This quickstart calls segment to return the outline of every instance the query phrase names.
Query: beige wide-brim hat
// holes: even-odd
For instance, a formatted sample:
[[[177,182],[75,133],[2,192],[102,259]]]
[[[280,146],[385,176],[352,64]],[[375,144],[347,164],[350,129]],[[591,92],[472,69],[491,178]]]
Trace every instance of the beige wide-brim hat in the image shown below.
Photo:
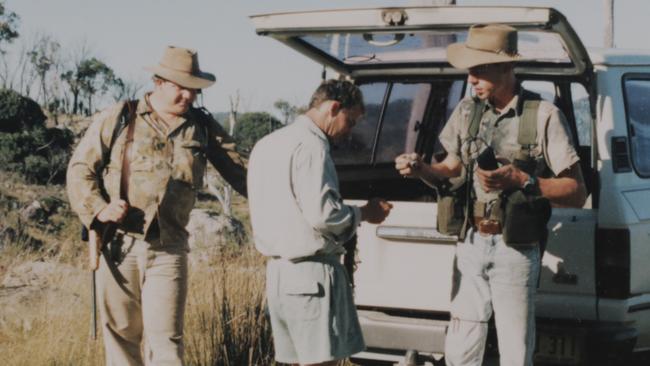
[[[145,67],[145,69],[166,80],[171,81],[185,88],[192,89],[203,89],[212,85],[216,82],[216,78],[213,74],[201,71],[199,67],[198,57],[198,53],[194,50],[172,46],[168,46],[165,51],[158,65]]]
[[[477,24],[470,27],[467,39],[465,43],[455,43],[448,46],[447,51],[448,60],[455,68],[466,69],[481,65],[516,61],[520,59],[517,48],[517,30],[513,27],[501,24]]]

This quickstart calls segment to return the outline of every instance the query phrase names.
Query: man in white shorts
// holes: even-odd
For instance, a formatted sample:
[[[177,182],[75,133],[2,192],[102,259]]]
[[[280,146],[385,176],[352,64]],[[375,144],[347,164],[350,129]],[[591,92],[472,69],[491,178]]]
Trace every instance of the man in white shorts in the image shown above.
[[[330,365],[360,351],[365,347],[353,299],[348,275],[340,262],[340,255],[346,253],[342,245],[352,237],[361,221],[380,223],[386,218],[392,206],[383,199],[370,199],[366,205],[359,207],[344,204],[338,190],[338,180],[334,164],[329,154],[330,142],[346,137],[364,112],[361,91],[349,81],[327,80],[319,86],[312,97],[308,111],[293,123],[261,139],[251,153],[248,174],[249,205],[256,248],[268,258],[266,287],[275,351],[275,360],[282,363]]]

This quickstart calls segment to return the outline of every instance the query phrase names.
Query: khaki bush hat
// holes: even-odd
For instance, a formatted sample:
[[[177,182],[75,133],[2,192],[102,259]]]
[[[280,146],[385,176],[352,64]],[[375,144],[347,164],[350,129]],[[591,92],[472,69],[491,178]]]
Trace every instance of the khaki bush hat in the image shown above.
[[[465,43],[456,43],[452,44],[447,47],[447,54],[449,62],[455,67],[461,69],[468,69],[479,65],[508,62],[512,62],[520,59],[517,48],[517,30],[513,27],[501,24],[477,24],[470,27],[467,39]]]
[[[203,89],[208,87],[215,83],[216,77],[212,74],[200,70],[198,60],[198,53],[194,50],[172,46],[168,46],[165,51],[158,65],[147,67],[145,69],[164,79],[171,81],[183,87],[190,89]]]

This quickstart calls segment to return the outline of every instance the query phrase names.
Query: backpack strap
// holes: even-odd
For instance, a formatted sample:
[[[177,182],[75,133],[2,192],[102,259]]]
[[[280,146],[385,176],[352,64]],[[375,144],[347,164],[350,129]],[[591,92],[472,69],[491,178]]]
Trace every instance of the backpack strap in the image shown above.
[[[474,160],[470,160],[469,164],[466,166],[465,179],[466,188],[465,195],[464,220],[459,233],[459,240],[464,241],[468,230],[471,224],[470,217],[473,217],[473,182]],[[473,105],[470,111],[469,119],[468,134],[470,139],[474,140],[478,135],[480,123],[487,102],[475,97],[473,100]]]
[[[475,97],[473,100],[474,101],[473,106],[470,112],[469,119],[470,123],[468,127],[468,134],[472,139],[477,137],[481,119],[486,105],[486,101]]]
[[[123,130],[135,119],[138,100],[129,100],[125,101],[116,123],[114,127],[108,147],[102,154],[101,164],[96,175],[101,176],[104,170],[109,163],[112,149],[117,139]],[[88,229],[82,225],[81,238],[82,241],[88,241]],[[99,187],[101,193],[108,201],[108,196],[106,192],[102,181],[100,179]],[[113,236],[115,231],[113,228],[112,232],[107,233],[110,230],[104,230],[102,237],[103,240]]]
[[[110,157],[112,149],[117,139],[124,129],[135,119],[138,100],[126,100],[119,115],[119,119],[115,125],[109,142],[108,149],[103,152],[102,157],[102,162],[101,171],[108,165],[110,161]]]
[[[537,145],[537,116],[539,107],[541,100],[541,96],[538,94],[524,90],[522,94],[523,100],[523,105],[520,117],[520,122],[518,136],[518,143],[524,148],[530,150],[533,146]]]
[[[128,189],[130,177],[130,158],[134,137],[135,123],[133,123],[133,117],[136,113],[131,112],[131,108],[127,107],[129,109],[128,113],[127,122],[127,132],[125,144],[122,159],[122,165],[120,181],[120,198],[128,203]],[[125,104],[129,106],[129,102]]]

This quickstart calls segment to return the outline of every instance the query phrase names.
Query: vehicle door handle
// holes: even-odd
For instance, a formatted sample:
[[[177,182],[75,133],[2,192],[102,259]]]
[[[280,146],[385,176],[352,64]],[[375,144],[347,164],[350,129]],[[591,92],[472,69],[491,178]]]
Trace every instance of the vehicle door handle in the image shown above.
[[[435,229],[431,227],[419,227],[397,226],[379,225],[376,229],[376,236],[383,239],[397,241],[411,241],[427,243],[444,244],[456,244],[457,240],[457,236],[450,236],[441,234]]]

